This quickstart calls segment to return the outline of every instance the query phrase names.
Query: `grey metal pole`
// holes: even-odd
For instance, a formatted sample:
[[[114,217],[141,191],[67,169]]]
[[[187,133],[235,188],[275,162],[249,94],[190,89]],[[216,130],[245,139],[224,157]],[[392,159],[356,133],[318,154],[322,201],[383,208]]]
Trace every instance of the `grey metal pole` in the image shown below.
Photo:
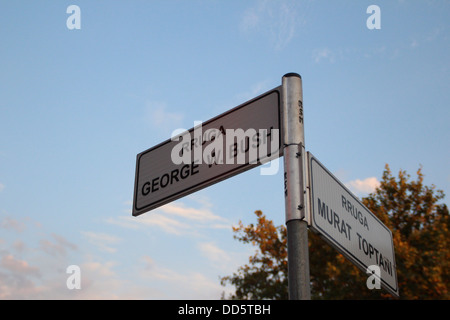
[[[308,238],[308,230],[305,218],[308,206],[305,194],[306,190],[306,173],[304,173],[306,155],[304,145],[303,97],[302,90],[302,80],[299,74],[293,73],[288,73],[282,77],[282,103],[284,167],[286,220],[287,234],[288,258],[288,273],[289,295],[290,300],[310,300],[310,284]]]

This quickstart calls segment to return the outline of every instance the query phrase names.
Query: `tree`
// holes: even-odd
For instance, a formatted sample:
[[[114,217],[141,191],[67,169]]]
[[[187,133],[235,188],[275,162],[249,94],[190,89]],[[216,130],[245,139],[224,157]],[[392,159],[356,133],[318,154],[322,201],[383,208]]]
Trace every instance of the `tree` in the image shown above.
[[[249,258],[250,265],[245,265],[239,268],[237,273],[221,278],[221,284],[224,285],[229,282],[236,287],[236,293],[229,298],[234,299],[279,299],[284,300],[288,298],[287,285],[287,243],[286,228],[283,226],[275,227],[272,222],[265,217],[261,211],[255,211],[258,222],[256,226],[252,224],[244,226],[240,220],[238,227],[233,227],[233,231],[238,234],[233,238],[245,243],[250,243],[259,247],[259,251],[253,256]]]
[[[421,167],[417,172],[417,179],[409,182],[410,176],[404,171],[400,171],[397,179],[393,177],[390,168],[386,165],[380,185],[376,190],[361,201],[392,231],[396,258],[397,272],[401,299],[450,299],[449,285],[450,281],[450,217],[448,207],[443,203],[439,203],[445,196],[441,190],[436,190],[434,186],[424,186]],[[241,221],[234,229],[234,238],[244,243],[250,243],[258,248],[257,253],[249,258],[249,264],[240,267],[235,274],[221,278],[221,285],[229,283],[235,286],[236,292],[228,298],[235,299],[288,299],[287,276],[287,267],[286,228],[282,226],[275,227],[272,222],[265,217],[261,211],[256,211],[257,223],[244,226]],[[391,295],[382,290],[368,290],[366,286],[367,275],[358,269],[317,235],[309,231],[309,252],[310,258],[311,292],[313,299],[393,299]]]

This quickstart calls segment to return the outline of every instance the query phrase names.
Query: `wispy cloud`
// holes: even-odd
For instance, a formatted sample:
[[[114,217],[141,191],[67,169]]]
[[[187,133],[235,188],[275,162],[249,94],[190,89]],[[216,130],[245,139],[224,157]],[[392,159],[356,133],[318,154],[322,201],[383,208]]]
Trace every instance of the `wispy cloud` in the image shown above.
[[[199,244],[199,248],[202,253],[210,260],[216,262],[222,262],[230,260],[228,253],[218,247],[215,243],[211,242],[203,242]]]
[[[40,249],[49,254],[49,255],[58,256],[58,255],[62,256],[66,256],[69,249],[70,250],[76,250],[77,246],[66,239],[62,236],[53,233],[51,236],[53,241],[46,239],[41,239],[40,242]]]
[[[224,220],[224,219],[216,215],[208,208],[199,208],[201,209],[196,208],[188,207],[180,203],[170,203],[160,208],[159,211],[166,213],[170,215],[177,216],[187,219],[206,222],[214,220]]]
[[[172,130],[176,128],[181,127],[183,119],[183,114],[181,113],[168,110],[167,104],[163,102],[153,101],[147,101],[145,108],[145,116],[148,122],[154,127],[159,129]]]
[[[40,276],[40,273],[38,268],[36,267],[30,266],[28,262],[24,260],[22,260],[15,258],[12,254],[8,254],[3,256],[2,256],[0,260],[0,268],[6,269],[6,270],[14,272],[16,274],[36,276]]]
[[[370,177],[363,180],[358,179],[347,182],[346,185],[349,189],[357,195],[361,195],[368,194],[374,192],[376,188],[380,186],[380,183],[376,177]]]
[[[229,109],[233,108],[243,103],[256,97],[273,88],[270,81],[266,79],[267,80],[262,80],[254,83],[248,87],[243,89],[242,91],[234,95],[230,96],[230,98],[220,102],[217,105],[218,109],[222,112]]]
[[[247,9],[243,14],[240,26],[241,32],[248,35],[261,34],[269,39],[275,50],[281,50],[287,46],[294,37],[297,27],[305,23],[304,15],[300,14],[300,7],[304,8],[307,7],[308,1],[281,0],[277,1],[265,0],[261,0],[254,6]]]
[[[411,48],[415,48],[419,46],[419,43],[417,39],[412,39],[410,45]]]
[[[179,201],[170,203],[156,209],[152,212],[141,215],[139,217],[121,216],[114,218],[110,218],[106,220],[109,223],[117,225],[126,228],[133,229],[137,229],[148,226],[158,228],[167,233],[179,236],[188,234],[193,235],[197,234],[199,230],[204,228],[215,229],[221,229],[230,228],[230,225],[226,219],[215,214],[212,210],[212,204],[205,198],[188,197],[200,206],[188,206]]]
[[[116,234],[105,233],[104,229],[84,231],[80,235],[88,241],[78,243],[65,236],[54,233],[43,233],[47,227],[32,228],[37,222],[28,218],[2,217],[0,221],[0,231],[9,230],[13,232],[3,232],[7,237],[0,239],[0,299],[152,299],[173,297],[173,292],[183,298],[200,298],[219,297],[223,289],[215,278],[196,271],[181,271],[175,266],[168,266],[152,263],[150,258],[143,259],[142,263],[132,264],[118,259],[116,255],[108,255],[118,251],[117,245],[126,240]],[[148,225],[171,234],[191,236],[204,240],[202,244],[194,247],[206,257],[205,261],[220,265],[220,257],[226,261],[225,253],[213,243],[208,243],[206,234],[202,234],[202,228],[215,228],[222,224],[227,224],[225,220],[213,212],[213,206],[206,196],[195,196],[186,198],[186,202],[195,204],[191,206],[180,203],[174,203],[163,208],[159,212],[143,215],[141,220],[128,216],[113,220],[116,224],[137,230],[148,230]],[[81,267],[81,290],[69,290],[66,286],[67,275],[66,268],[73,263]],[[123,273],[124,266],[134,272]],[[27,237],[22,237],[23,230],[27,230]]]
[[[5,186],[4,184],[0,183],[0,192],[2,192],[4,190]]]
[[[6,216],[0,222],[0,228],[13,231],[19,232],[23,232],[25,229],[25,223],[16,219]]]
[[[39,294],[42,290],[36,285],[36,281],[40,279],[42,275],[38,267],[32,266],[27,260],[16,258],[13,254],[6,252],[0,257],[0,299],[25,299],[30,298]]]
[[[218,282],[213,280],[198,272],[192,272],[180,273],[174,270],[160,266],[149,256],[143,256],[142,261],[143,267],[140,274],[143,279],[149,280],[153,283],[158,282],[164,282],[165,286],[170,290],[177,290],[180,297],[185,299],[193,296],[197,296],[201,299],[208,299],[220,296],[223,289]]]
[[[36,279],[41,277],[39,269],[30,265],[27,261],[18,259],[10,254],[2,256],[0,260],[0,299],[25,299],[37,296],[42,291],[35,283]]]
[[[188,233],[190,228],[189,225],[160,213],[159,214],[155,212],[155,213],[148,214],[142,215],[136,218],[131,217],[127,217],[121,220],[126,220],[134,223],[140,227],[155,227],[160,229],[167,233],[174,235],[180,235]]]
[[[115,275],[115,273],[112,269],[116,264],[115,262],[111,261],[109,261],[105,263],[101,263],[97,261],[88,261],[81,265],[83,271],[88,272],[94,273],[99,276],[102,277],[111,277]]]
[[[442,27],[436,27],[430,30],[427,30],[419,34],[416,34],[410,38],[410,40],[409,47],[413,49],[418,47],[424,44],[428,45],[441,37],[442,33]]]
[[[248,90],[237,95],[237,99],[236,100],[241,102],[241,103],[251,99],[261,94],[270,89],[269,86],[269,82],[268,80],[264,80],[256,83],[251,86]]]
[[[26,249],[27,247],[25,243],[21,240],[17,240],[13,243],[12,247],[14,250],[15,251],[19,253],[23,253]]]
[[[115,253],[117,250],[116,248],[112,247],[112,245],[117,244],[121,242],[121,239],[115,236],[104,233],[94,232],[90,232],[82,231],[81,233],[84,237],[88,239],[89,242],[99,248],[100,250],[111,253]]]
[[[335,61],[335,54],[328,48],[322,48],[320,49],[315,49],[313,52],[313,58],[316,63],[319,63],[324,60],[325,61],[332,63],[336,62]]]

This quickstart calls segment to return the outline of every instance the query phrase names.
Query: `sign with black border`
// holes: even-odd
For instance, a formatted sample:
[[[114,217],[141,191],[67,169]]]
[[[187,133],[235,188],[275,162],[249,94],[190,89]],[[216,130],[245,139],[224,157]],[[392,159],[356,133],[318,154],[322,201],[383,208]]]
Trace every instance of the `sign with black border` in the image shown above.
[[[365,273],[368,267],[374,265],[379,267],[381,286],[398,298],[399,292],[392,232],[370,210],[366,208],[356,196],[350,191],[308,151],[308,168],[309,174],[311,215],[309,223],[312,230],[317,233]]]
[[[172,151],[179,142],[170,139],[137,155],[135,182],[132,213],[134,217],[211,185],[282,156],[282,138],[280,118],[281,98],[281,87],[277,87],[214,118],[202,123],[203,133],[210,129],[220,129],[223,133],[227,129],[241,129],[245,131],[252,128],[259,134],[260,130],[267,132],[267,136],[258,138],[272,140],[276,135],[278,139],[278,150],[272,152],[270,143],[268,143],[267,155],[257,159],[257,163],[241,163],[237,161],[233,164],[210,164],[203,162],[193,162],[189,164],[174,164],[171,157]],[[195,127],[187,131],[193,137]],[[208,143],[201,147],[204,151]],[[273,134],[276,130],[277,135]]]

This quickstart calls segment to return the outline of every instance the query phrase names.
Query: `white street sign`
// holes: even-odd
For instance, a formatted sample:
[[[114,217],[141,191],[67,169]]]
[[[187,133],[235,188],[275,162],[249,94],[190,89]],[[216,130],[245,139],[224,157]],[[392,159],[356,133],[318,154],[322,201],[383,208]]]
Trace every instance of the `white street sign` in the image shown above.
[[[392,294],[397,296],[399,292],[392,232],[371,212],[335,177],[314,157],[308,152],[308,165],[310,178],[311,216],[309,220],[312,229],[319,234],[348,259],[365,272],[369,266],[377,265],[380,270],[381,285]]]
[[[277,87],[245,103],[194,128],[137,155],[135,183],[132,216],[139,215],[213,184],[282,156],[280,122],[281,87]]]

